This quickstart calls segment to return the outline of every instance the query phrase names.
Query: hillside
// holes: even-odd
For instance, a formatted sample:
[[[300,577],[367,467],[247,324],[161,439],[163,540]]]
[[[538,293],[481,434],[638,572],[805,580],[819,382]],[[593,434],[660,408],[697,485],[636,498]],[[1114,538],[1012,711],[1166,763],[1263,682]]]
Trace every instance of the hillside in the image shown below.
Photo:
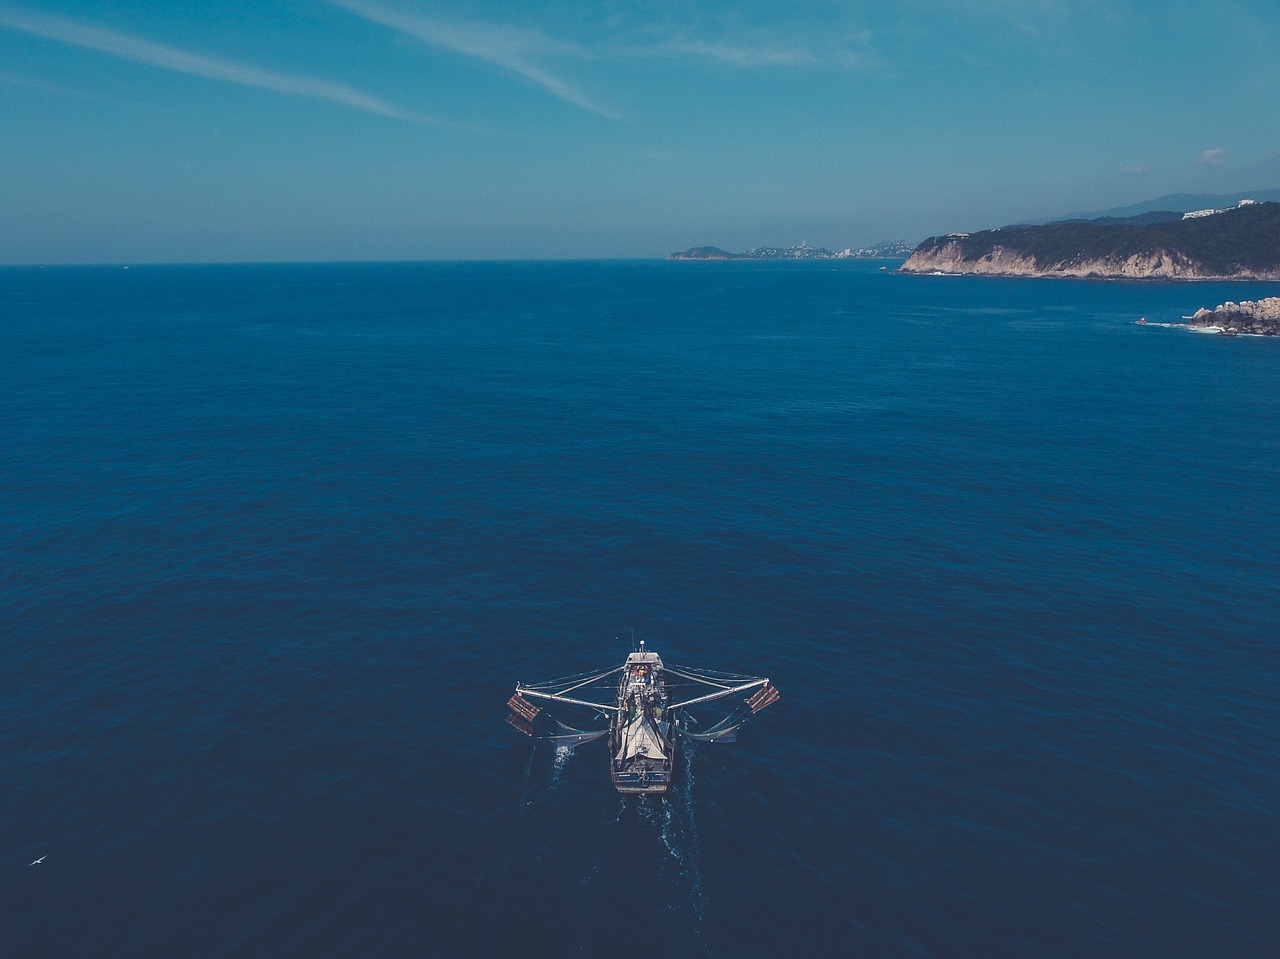
[[[900,270],[909,273],[962,273],[992,275],[1206,279],[1280,279],[1280,202],[1247,205],[1205,216],[1149,222],[1146,216],[1127,221],[1070,221],[933,237],[920,244]]]
[[[1078,212],[1057,218],[1052,222],[1060,222],[1064,220],[1092,220],[1102,218],[1128,218],[1153,211],[1175,211],[1181,213],[1212,208],[1228,208],[1236,206],[1242,199],[1251,199],[1261,202],[1280,202],[1280,190],[1266,189],[1227,194],[1193,194],[1181,193],[1165,195],[1155,199],[1095,212]]]

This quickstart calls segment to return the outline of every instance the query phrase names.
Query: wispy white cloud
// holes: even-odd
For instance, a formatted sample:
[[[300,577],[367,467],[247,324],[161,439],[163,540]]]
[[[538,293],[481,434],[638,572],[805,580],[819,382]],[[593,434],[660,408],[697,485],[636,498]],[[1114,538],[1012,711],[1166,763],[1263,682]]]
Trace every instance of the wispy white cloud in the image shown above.
[[[399,107],[350,87],[316,78],[279,73],[235,61],[195,54],[140,38],[72,20],[0,5],[0,27],[42,37],[66,44],[94,50],[138,63],[213,80],[328,101],[388,118],[420,124],[436,124],[437,120]]]
[[[874,51],[875,34],[868,28],[863,13],[838,0],[799,5],[780,5],[774,0],[740,0],[736,3],[653,0],[609,19],[609,37],[600,48],[611,56],[663,58],[747,69],[776,68],[857,69],[880,65],[881,61]]]
[[[556,76],[535,62],[535,58],[545,56],[568,56],[591,60],[592,55],[582,47],[552,38],[538,32],[502,25],[452,21],[368,0],[329,0],[327,1],[358,16],[429,44],[484,61],[516,74],[546,90],[562,100],[610,119],[618,119],[617,112],[599,104],[571,84]]]
[[[695,40],[674,38],[646,47],[631,48],[631,54],[707,60],[742,67],[788,66],[810,66],[818,63],[818,58],[808,50],[778,46],[756,46],[726,41]]]
[[[1225,163],[1227,154],[1225,150],[1219,147],[1214,147],[1203,151],[1200,155],[1197,162],[1202,165],[1208,165],[1219,166]]]
[[[630,52],[634,55],[644,55],[701,60],[747,68],[776,67],[800,67],[857,68],[872,66],[878,61],[861,50],[854,50],[844,45],[829,49],[820,49],[778,44],[744,42],[729,40],[695,40],[675,38],[646,47],[633,48]]]
[[[19,87],[72,98],[100,102],[111,102],[109,98],[96,93],[76,89],[42,80],[16,74],[0,69],[0,85]]]

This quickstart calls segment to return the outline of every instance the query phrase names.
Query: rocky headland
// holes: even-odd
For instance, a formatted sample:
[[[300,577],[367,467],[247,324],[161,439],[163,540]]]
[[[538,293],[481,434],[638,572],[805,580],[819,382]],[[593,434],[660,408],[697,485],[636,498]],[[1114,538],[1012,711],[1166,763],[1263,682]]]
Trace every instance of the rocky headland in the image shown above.
[[[901,268],[901,272],[1046,277],[1209,280],[1218,279],[1280,280],[1280,203],[1243,203],[1229,210],[1207,210],[1190,213],[1160,212],[1124,219],[1109,218],[1087,221],[1067,221],[1031,226],[1015,226],[969,234],[959,233],[933,237],[918,245]]]
[[[1255,301],[1227,302],[1211,310],[1202,308],[1189,318],[1187,324],[1190,328],[1208,330],[1216,329],[1227,334],[1280,335],[1280,297],[1270,297]]]

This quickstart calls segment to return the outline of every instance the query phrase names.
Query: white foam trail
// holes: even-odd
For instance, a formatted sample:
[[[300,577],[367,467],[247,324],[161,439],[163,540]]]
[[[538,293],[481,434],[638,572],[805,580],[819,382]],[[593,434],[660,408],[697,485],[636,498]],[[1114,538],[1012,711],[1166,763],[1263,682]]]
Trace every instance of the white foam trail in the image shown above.
[[[605,824],[607,826],[617,825],[621,821],[626,809],[626,796],[620,793],[618,797],[619,801],[616,816]]]
[[[705,908],[706,902],[698,863],[697,846],[697,833],[693,802],[693,775],[692,756],[693,750],[691,744],[682,751],[684,755],[682,784],[679,796],[684,810],[688,836],[688,854],[686,866],[688,870],[691,887],[690,896],[694,911],[694,931],[701,941],[705,917]]]
[[[553,764],[553,771],[551,783],[552,789],[560,785],[563,772],[569,760],[573,753],[573,747],[565,745],[559,745],[555,747],[555,756]]]
[[[536,744],[532,744],[530,749],[529,756],[524,773],[522,781],[522,794],[527,788],[533,766],[534,759],[536,752]]]
[[[672,828],[674,813],[674,804],[664,798],[663,803],[663,815],[661,833],[662,840],[669,853],[675,860],[683,865],[684,857],[679,850],[675,840]]]
[[[654,817],[654,812],[652,802],[650,798],[647,794],[639,794],[637,801],[637,810],[641,817],[647,820],[652,821]]]

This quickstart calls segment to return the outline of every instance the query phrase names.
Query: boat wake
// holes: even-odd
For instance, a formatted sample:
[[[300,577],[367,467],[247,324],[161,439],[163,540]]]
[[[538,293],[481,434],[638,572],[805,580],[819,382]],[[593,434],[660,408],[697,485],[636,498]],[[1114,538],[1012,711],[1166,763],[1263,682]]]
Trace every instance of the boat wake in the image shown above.
[[[699,864],[697,834],[693,797],[693,750],[691,742],[682,751],[682,769],[675,785],[663,796],[639,796],[634,800],[637,816],[654,831],[665,855],[655,866],[660,873],[665,873],[663,885],[674,893],[660,908],[661,912],[685,916],[697,941],[705,947],[702,937],[705,920],[706,900]]]
[[[563,773],[574,751],[573,747],[568,745],[556,745],[550,787],[554,789],[561,785]]]
[[[697,833],[693,801],[693,743],[688,743],[683,751],[682,773],[677,789],[663,798],[662,839],[667,850],[677,863],[689,893],[689,902],[693,912],[694,933],[701,939],[705,916],[706,902],[699,865]]]
[[[594,954],[601,934],[591,917],[597,916],[621,895],[646,914],[659,917],[688,944],[687,954],[710,955],[710,949],[704,938],[706,900],[701,873],[694,809],[691,748],[682,750],[681,774],[666,795],[621,795],[616,806],[603,810],[597,824],[593,850],[578,881],[573,914],[578,920],[575,937],[580,944],[579,954]]]

